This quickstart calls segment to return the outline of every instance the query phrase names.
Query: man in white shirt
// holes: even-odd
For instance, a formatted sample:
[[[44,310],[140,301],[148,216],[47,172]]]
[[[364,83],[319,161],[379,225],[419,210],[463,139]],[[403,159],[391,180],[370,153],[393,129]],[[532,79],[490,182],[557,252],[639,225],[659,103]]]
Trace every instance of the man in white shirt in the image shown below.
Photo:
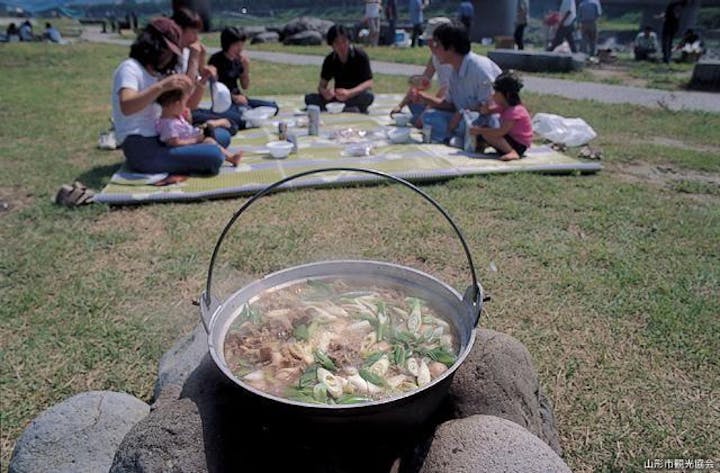
[[[443,96],[439,97],[426,92],[416,91],[414,102],[423,102],[429,109],[420,117],[424,125],[431,124],[431,141],[452,143],[451,138],[456,137],[461,139],[465,132],[465,125],[462,111],[479,111],[482,105],[489,100],[493,92],[493,81],[502,72],[498,65],[488,58],[472,52],[468,33],[464,27],[447,23],[437,26],[433,33],[433,41],[435,45],[433,52],[441,63],[452,67],[447,93]],[[497,128],[499,124],[497,115],[480,115],[474,124]]]
[[[559,11],[561,19],[554,38],[548,50],[548,51],[552,51],[565,40],[567,40],[571,50],[574,54],[577,50],[574,39],[574,34],[576,14],[576,9],[575,0],[561,0],[560,8]]]

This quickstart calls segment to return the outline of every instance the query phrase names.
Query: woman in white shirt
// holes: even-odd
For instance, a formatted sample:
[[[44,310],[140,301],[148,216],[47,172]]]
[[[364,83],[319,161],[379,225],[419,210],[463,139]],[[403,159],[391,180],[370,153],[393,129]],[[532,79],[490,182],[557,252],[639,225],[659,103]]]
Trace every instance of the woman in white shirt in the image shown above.
[[[209,77],[202,77],[195,82],[186,75],[173,72],[181,55],[181,30],[170,18],[156,18],[142,31],[131,47],[129,58],[123,61],[114,72],[112,91],[112,113],[117,141],[124,153],[127,167],[136,172],[184,174],[199,173],[216,174],[225,159],[217,145],[200,144],[178,147],[168,147],[158,140],[155,124],[160,116],[160,107],[155,101],[163,92],[180,88],[187,96],[197,84],[204,85]],[[214,138],[221,146],[226,147],[230,144],[230,136],[226,129],[217,128]]]

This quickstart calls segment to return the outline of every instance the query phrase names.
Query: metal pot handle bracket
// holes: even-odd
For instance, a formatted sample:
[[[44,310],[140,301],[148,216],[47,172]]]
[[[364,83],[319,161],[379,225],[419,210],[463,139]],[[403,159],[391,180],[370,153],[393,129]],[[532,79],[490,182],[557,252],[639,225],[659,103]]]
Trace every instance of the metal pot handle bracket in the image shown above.
[[[269,185],[255,194],[234,213],[222,231],[213,251],[208,272],[206,288],[202,295],[200,302],[202,323],[209,334],[209,328],[212,316],[221,302],[212,295],[211,288],[214,265],[222,242],[235,222],[254,202],[277,188],[281,187],[290,181],[314,174],[328,172],[358,172],[378,176],[403,185],[421,196],[439,211],[455,232],[461,243],[468,262],[472,280],[472,284],[465,290],[463,301],[472,309],[471,314],[473,318],[473,327],[478,324],[483,302],[485,300],[483,290],[477,279],[475,268],[469,248],[460,230],[446,210],[436,201],[425,192],[406,180],[377,170],[361,168],[341,167],[329,167],[302,172],[289,176]]]

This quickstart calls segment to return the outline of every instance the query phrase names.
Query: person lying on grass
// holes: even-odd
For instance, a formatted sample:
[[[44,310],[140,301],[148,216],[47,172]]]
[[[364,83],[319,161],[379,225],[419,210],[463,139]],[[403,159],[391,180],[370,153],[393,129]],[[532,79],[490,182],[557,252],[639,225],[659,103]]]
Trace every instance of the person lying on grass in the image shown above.
[[[185,146],[203,143],[216,145],[220,148],[225,159],[233,166],[237,166],[242,157],[242,152],[232,153],[220,145],[211,135],[198,128],[191,125],[186,118],[187,109],[182,89],[174,89],[163,93],[155,100],[162,108],[161,114],[156,124],[156,128],[160,141],[171,147]],[[212,131],[214,127],[227,125],[227,119],[219,119],[206,122],[206,131]]]
[[[528,111],[522,104],[519,94],[523,84],[514,71],[507,71],[500,74],[493,83],[494,92],[490,103],[482,106],[480,111],[485,114],[494,113],[500,113],[500,128],[491,128],[484,126],[473,126],[470,131],[472,135],[478,135],[501,154],[500,159],[504,161],[519,159],[531,145],[533,134],[532,122]]]

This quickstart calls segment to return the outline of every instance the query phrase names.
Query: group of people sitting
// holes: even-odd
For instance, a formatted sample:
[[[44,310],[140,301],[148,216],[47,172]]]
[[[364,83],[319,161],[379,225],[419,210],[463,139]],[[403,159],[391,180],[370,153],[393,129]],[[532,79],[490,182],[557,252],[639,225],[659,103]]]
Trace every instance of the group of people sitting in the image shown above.
[[[112,89],[112,114],[117,141],[131,170],[143,173],[216,174],[225,161],[236,166],[243,155],[227,151],[232,135],[246,126],[242,115],[250,108],[262,106],[278,108],[277,103],[248,98],[246,92],[250,85],[250,63],[243,51],[247,37],[233,26],[221,32],[221,50],[206,61],[206,50],[198,38],[203,22],[196,12],[183,8],[176,11],[172,18],[155,18],[141,31],[131,47],[129,57],[118,66],[114,73]],[[436,72],[441,85],[434,95],[426,88],[413,83],[401,106],[408,105],[413,114],[413,124],[418,127],[432,125],[432,142],[458,144],[466,130],[497,150],[503,160],[519,159],[532,142],[532,127],[530,117],[518,96],[523,83],[513,72],[504,72],[490,59],[471,52],[468,32],[463,25],[448,21],[426,33],[431,56],[426,69],[424,82],[427,86]],[[327,43],[333,49],[323,61],[317,92],[306,95],[304,103],[324,108],[329,102],[345,102],[345,112],[367,113],[373,101],[373,76],[368,55],[361,49],[351,44],[348,31],[341,25],[333,25],[327,33]],[[232,103],[227,110],[221,111],[199,107],[207,86],[217,82],[224,84],[230,92]],[[464,111],[476,111],[480,117],[468,125],[462,119]]]
[[[19,27],[13,22],[10,23],[6,29],[5,36],[5,41],[9,42],[28,41],[43,40],[56,43],[63,43],[64,41],[61,34],[58,29],[48,22],[45,25],[45,29],[42,35],[36,36],[33,31],[33,27],[30,21],[26,20]]]
[[[636,61],[646,61],[655,62],[660,59],[656,56],[660,51],[657,35],[654,31],[652,27],[648,25],[636,36],[634,43],[634,57]],[[680,54],[677,60],[681,62],[695,62],[704,54],[705,50],[703,42],[698,34],[692,29],[688,29],[683,36],[678,44],[671,50]]]

